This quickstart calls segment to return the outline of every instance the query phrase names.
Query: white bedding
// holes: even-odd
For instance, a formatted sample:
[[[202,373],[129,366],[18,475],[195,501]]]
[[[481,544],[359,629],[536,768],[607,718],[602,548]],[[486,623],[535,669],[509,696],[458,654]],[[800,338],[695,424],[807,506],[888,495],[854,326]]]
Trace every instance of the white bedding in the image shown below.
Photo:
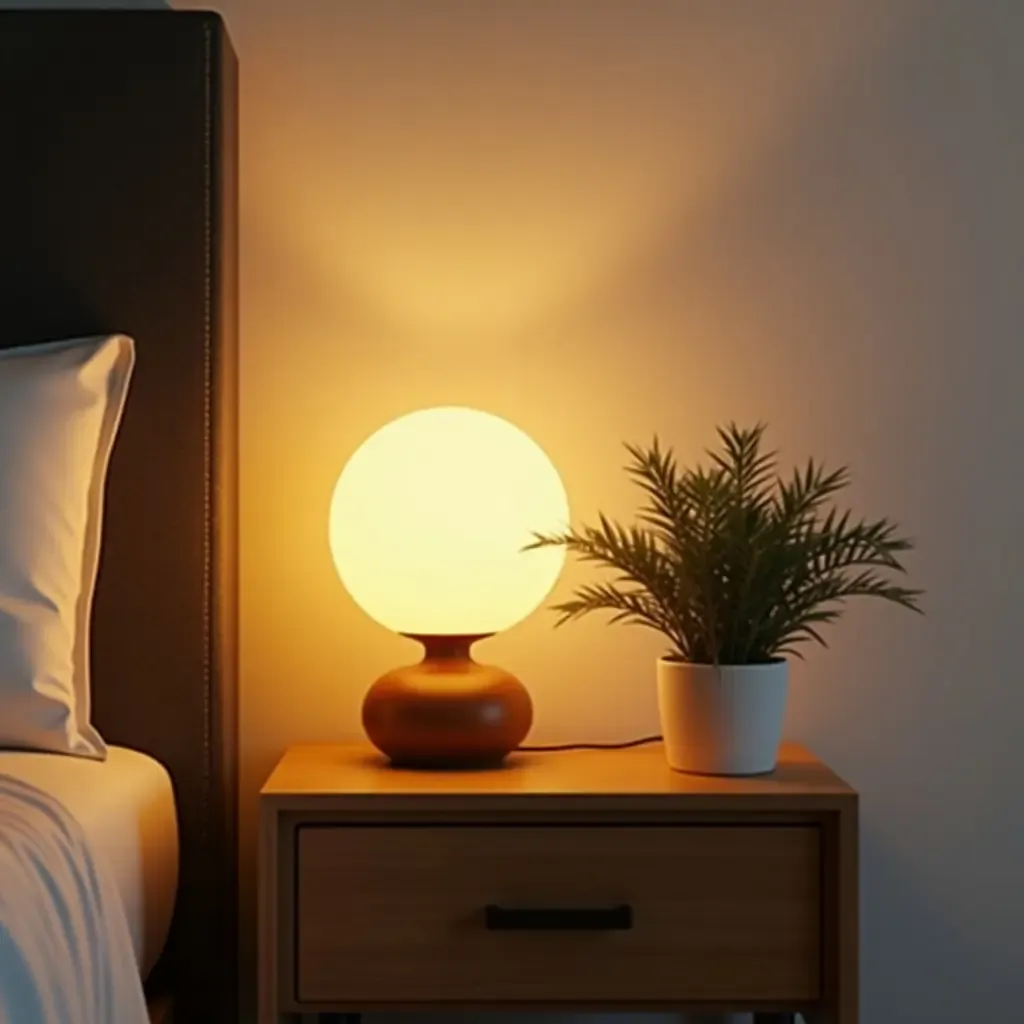
[[[110,746],[107,761],[98,761],[45,753],[0,751],[0,775],[12,776],[41,789],[59,801],[78,822],[94,854],[105,862],[118,892],[128,928],[135,961],[142,978],[146,977],[162,951],[171,921],[177,888],[179,847],[173,790],[168,772],[158,761],[137,751]],[[0,873],[0,889],[8,884]]]
[[[0,1024],[147,1024],[148,1018],[143,988],[119,894],[108,864],[92,848],[81,826],[58,800],[37,787],[8,775],[0,775]]]

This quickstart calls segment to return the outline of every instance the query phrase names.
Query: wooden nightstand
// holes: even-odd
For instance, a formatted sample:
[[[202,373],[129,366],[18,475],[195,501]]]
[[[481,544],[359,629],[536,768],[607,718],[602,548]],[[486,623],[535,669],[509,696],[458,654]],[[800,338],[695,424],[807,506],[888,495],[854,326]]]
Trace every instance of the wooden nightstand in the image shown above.
[[[671,772],[659,746],[623,751],[515,755],[503,770],[468,773],[428,773],[391,770],[364,747],[308,746],[288,750],[261,791],[259,867],[259,999],[261,1024],[294,1020],[302,1013],[355,1021],[361,1011],[438,1009],[755,1010],[758,1022],[787,1021],[798,1010],[813,1024],[856,1024],[858,1009],[858,800],[854,791],[804,749],[788,744],[773,776],[733,779],[694,777]]]

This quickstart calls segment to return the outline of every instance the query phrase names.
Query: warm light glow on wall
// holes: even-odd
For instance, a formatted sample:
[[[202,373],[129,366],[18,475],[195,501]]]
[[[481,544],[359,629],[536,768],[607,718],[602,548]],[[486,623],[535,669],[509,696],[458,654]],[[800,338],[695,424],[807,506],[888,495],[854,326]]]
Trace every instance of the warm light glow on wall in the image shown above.
[[[564,528],[569,516],[567,495],[558,473],[544,451],[520,429],[494,415],[463,407],[443,407],[418,411],[390,422],[365,441],[347,463],[336,485],[330,509],[329,536],[334,563],[348,591],[368,615],[395,632],[425,635],[488,634],[504,630],[527,616],[544,600],[563,569],[564,551],[555,548],[522,553],[533,532]]]
[[[353,333],[374,332],[412,347],[501,346],[505,337],[532,337],[554,318],[579,315],[668,251],[680,260],[699,249],[706,230],[735,207],[735,189],[758,179],[788,133],[896,15],[899,4],[770,4],[562,3],[346,4],[332,0],[308,0],[303,4],[256,4],[269,44],[257,56],[246,52],[246,193],[260,197],[248,210],[249,267],[267,263],[271,297],[285,280],[331,310],[327,315]]]

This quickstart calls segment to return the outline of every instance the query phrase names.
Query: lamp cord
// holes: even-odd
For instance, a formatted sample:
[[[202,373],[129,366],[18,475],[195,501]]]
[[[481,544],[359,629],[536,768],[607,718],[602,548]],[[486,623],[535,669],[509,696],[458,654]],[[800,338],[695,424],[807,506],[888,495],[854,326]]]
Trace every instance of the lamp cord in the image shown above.
[[[583,742],[545,745],[521,745],[517,749],[523,752],[556,752],[586,750],[622,750],[661,742],[663,737],[659,735],[650,735],[630,740],[619,742]]]

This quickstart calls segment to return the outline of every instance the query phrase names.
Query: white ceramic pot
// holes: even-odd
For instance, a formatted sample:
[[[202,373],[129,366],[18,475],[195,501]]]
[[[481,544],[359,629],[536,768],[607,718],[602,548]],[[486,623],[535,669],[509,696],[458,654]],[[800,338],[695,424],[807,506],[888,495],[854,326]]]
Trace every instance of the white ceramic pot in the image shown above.
[[[787,697],[788,663],[784,660],[757,665],[723,666],[693,664],[661,658],[657,666],[658,701],[667,759],[674,770],[711,775],[754,775],[773,771],[777,761]]]

